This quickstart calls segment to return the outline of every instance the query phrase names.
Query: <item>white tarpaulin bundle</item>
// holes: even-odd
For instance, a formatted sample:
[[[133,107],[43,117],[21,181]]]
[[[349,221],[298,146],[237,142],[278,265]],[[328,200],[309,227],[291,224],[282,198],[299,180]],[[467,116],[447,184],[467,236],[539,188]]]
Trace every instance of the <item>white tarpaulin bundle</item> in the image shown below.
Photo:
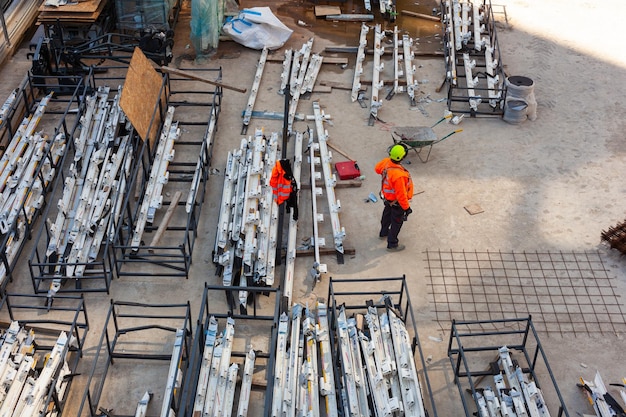
[[[273,13],[269,7],[255,7],[240,11],[237,17],[227,19],[222,31],[227,34],[235,41],[247,47],[254,49],[261,49],[266,48],[273,50],[282,47],[289,38],[293,31],[283,24]]]

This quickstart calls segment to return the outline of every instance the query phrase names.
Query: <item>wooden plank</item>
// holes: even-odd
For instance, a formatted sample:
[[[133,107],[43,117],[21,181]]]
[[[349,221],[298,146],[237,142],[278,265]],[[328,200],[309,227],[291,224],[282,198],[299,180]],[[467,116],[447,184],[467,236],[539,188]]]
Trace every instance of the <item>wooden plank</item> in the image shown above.
[[[162,75],[158,73],[149,60],[138,47],[136,47],[130,62],[120,100],[120,106],[140,136],[144,140],[148,139],[152,145],[160,129],[161,121],[160,115],[158,111],[154,115],[155,119],[151,127],[151,120],[155,109],[159,100],[164,101],[164,96],[161,88],[163,81]]]
[[[313,249],[306,250],[296,250],[296,257],[309,256],[314,256],[315,254]],[[333,248],[319,248],[320,255],[335,255],[337,251]],[[356,250],[353,248],[346,248],[344,245],[344,255],[352,256],[356,254]]]
[[[351,91],[352,89],[352,84],[343,83],[339,82],[331,81],[318,81],[319,84],[325,86],[329,86],[335,89],[338,89]],[[366,88],[365,86],[361,89],[367,91],[367,87]]]
[[[167,228],[170,222],[176,208],[177,207],[182,195],[182,191],[176,191],[171,201],[170,202],[166,212],[149,246],[150,247],[149,252],[153,254],[153,247],[157,246],[163,234]]]
[[[324,56],[323,59],[322,63],[325,64],[332,64],[347,65],[348,63],[348,58],[338,57],[330,57]]]
[[[341,10],[339,6],[321,5],[316,5],[315,8],[315,16],[318,17],[324,17],[328,15],[336,15],[341,14]]]
[[[350,188],[361,187],[362,185],[362,181],[358,180],[338,180],[335,185],[335,188]],[[309,183],[302,183],[300,188],[303,189],[310,189],[311,187]]]
[[[315,85],[313,88],[312,92],[315,93],[331,93],[332,91],[332,87],[329,86]]]

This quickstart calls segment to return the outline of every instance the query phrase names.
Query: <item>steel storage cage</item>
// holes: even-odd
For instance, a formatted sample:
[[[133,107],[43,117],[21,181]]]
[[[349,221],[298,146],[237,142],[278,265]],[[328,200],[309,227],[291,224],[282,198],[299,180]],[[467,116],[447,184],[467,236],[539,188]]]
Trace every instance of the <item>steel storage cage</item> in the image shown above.
[[[417,351],[419,355],[419,362],[415,362],[416,365],[421,364],[421,369],[417,370],[421,388],[421,393],[416,393],[424,399],[424,411],[427,416],[438,417],[429,378],[425,359],[419,339],[416,320],[410,300],[405,276],[400,277],[376,278],[342,279],[330,278],[329,283],[328,303],[330,327],[331,344],[335,350],[333,358],[335,369],[340,368],[343,353],[338,342],[338,324],[337,320],[342,310],[348,315],[353,316],[365,314],[370,307],[393,313],[403,322],[410,338],[410,346],[413,360]],[[340,380],[335,372],[336,387],[340,387]]]
[[[456,0],[445,0],[441,2],[442,19],[444,26],[443,40],[446,72],[446,81],[448,85],[447,101],[448,109],[454,113],[465,113],[474,116],[503,116],[506,96],[505,75],[498,41],[494,14],[490,0],[477,1],[473,3]]]
[[[493,392],[496,398],[500,392],[508,393],[510,397],[515,396],[510,392],[515,391],[523,398],[529,395],[535,402],[535,398],[546,399],[539,408],[544,406],[548,408],[558,406],[558,415],[551,411],[551,415],[570,416],[567,410],[537,333],[530,317],[482,321],[457,321],[453,320],[448,345],[448,355],[454,374],[454,378],[460,394],[466,416],[475,415],[481,407],[488,407],[486,398]],[[520,369],[514,375],[519,381],[526,380],[534,385],[527,392],[523,386],[514,389],[509,386],[503,389],[508,370],[504,367]],[[540,394],[542,397],[533,397],[531,393]],[[539,377],[545,378],[542,384]],[[471,398],[466,397],[471,393]]]
[[[208,181],[214,141],[221,107],[222,87],[206,88],[207,84],[181,77],[168,76],[164,76],[161,95],[164,99],[157,102],[148,131],[158,131],[157,139],[169,135],[156,120],[166,120],[170,112],[171,126],[170,133],[176,136],[172,141],[170,153],[163,153],[157,145],[144,141],[135,165],[129,189],[136,191],[125,196],[121,218],[116,225],[114,242],[116,270],[118,276],[188,277],[195,241],[198,231],[200,215]],[[162,186],[162,201],[158,210],[154,211],[152,224],[146,220],[148,203],[154,207],[147,190],[155,189],[153,185],[160,182]],[[195,71],[185,70],[206,77],[221,79],[221,68]],[[155,181],[153,171],[158,164],[167,164],[167,173]]]
[[[149,27],[154,27],[158,29],[173,29],[177,20],[181,5],[181,0],[115,0],[116,12],[116,26],[118,30],[125,31],[140,31]]]
[[[3,349],[8,348],[8,339],[11,335],[11,327],[18,323],[20,330],[28,333],[35,341],[29,349],[15,347],[15,351],[22,354],[20,359],[14,357],[17,374],[8,390],[3,406],[3,413],[7,406],[26,408],[28,404],[24,397],[26,390],[21,388],[34,382],[31,403],[38,403],[39,408],[35,412],[55,413],[61,416],[67,401],[69,392],[80,361],[83,356],[83,349],[89,326],[85,302],[81,296],[60,296],[54,306],[50,308],[46,307],[46,296],[7,293],[3,299],[4,305],[0,311],[4,336]],[[32,366],[28,365],[28,357],[33,358]],[[8,398],[13,394],[13,402]],[[19,335],[16,340],[21,341]],[[8,366],[6,361],[3,366]]]
[[[244,362],[250,351],[254,350],[255,358],[253,370],[264,375],[261,392],[256,396],[264,401],[264,416],[268,415],[272,398],[272,385],[276,346],[276,334],[280,305],[281,292],[277,288],[212,286],[205,283],[205,287],[190,358],[190,364],[183,394],[183,406],[180,415],[187,417],[195,416],[194,409],[198,388],[201,383],[202,364],[207,336],[210,332],[212,319],[217,320],[218,332],[222,332],[227,321],[233,320],[234,330],[231,357],[231,362],[240,364],[243,369]],[[228,301],[237,298],[242,291],[247,293],[251,303],[245,314],[239,314],[235,303]],[[237,382],[235,399],[241,397],[241,384]],[[210,395],[209,388],[205,388],[206,396]],[[252,393],[258,384],[253,382]],[[240,368],[239,375],[243,374]]]
[[[7,101],[0,131],[0,141],[4,149],[1,161],[2,207],[0,218],[0,229],[2,233],[0,257],[0,288],[4,289],[8,281],[12,279],[12,273],[25,244],[26,238],[30,238],[42,213],[51,200],[50,193],[67,154],[72,148],[72,137],[78,123],[81,98],[86,88],[82,81],[74,79],[66,84],[67,78],[59,77],[35,77],[29,72],[15,92],[11,103]]]
[[[77,123],[72,136],[71,146],[62,164],[53,187],[51,201],[44,213],[45,222],[40,225],[29,261],[29,268],[35,293],[47,293],[51,304],[55,294],[62,292],[108,292],[114,273],[114,266],[111,217],[129,190],[130,173],[141,142],[131,125],[125,122],[119,111],[120,79],[112,78],[113,87],[96,83],[92,72],[85,77],[85,87],[80,107],[77,112]]]
[[[181,396],[190,356],[190,344],[193,337],[191,326],[190,308],[189,304],[146,304],[111,300],[111,304],[105,320],[99,342],[94,351],[93,364],[87,378],[85,390],[77,410],[77,416],[102,416],[102,410],[115,409],[115,416],[134,416],[136,410],[121,410],[119,406],[125,402],[119,398],[136,399],[138,404],[150,390],[150,398],[144,401],[161,401],[161,405],[157,407],[163,416],[173,411],[177,416],[182,403]],[[146,380],[145,374],[150,372],[151,378]]]

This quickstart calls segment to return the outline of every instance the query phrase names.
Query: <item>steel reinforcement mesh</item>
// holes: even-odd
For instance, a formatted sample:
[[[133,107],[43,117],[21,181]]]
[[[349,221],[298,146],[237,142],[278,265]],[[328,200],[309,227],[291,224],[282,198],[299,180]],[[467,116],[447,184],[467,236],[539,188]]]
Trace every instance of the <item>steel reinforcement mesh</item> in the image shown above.
[[[598,252],[485,252],[425,251],[429,280],[429,291],[432,297],[437,322],[447,327],[452,319],[467,321],[476,320],[483,321],[531,316],[537,331],[546,333],[577,334],[602,333],[626,334],[626,310],[615,288],[615,277],[610,277]]]

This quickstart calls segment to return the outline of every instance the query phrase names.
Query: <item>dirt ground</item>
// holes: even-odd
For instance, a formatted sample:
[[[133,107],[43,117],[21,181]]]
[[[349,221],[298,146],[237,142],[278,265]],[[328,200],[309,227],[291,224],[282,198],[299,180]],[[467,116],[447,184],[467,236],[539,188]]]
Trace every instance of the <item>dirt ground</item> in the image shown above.
[[[496,117],[464,118],[459,126],[463,131],[434,146],[428,163],[421,163],[415,155],[408,156],[406,164],[420,192],[412,201],[413,213],[399,235],[407,251],[389,254],[377,236],[382,205],[366,201],[370,192],[377,194],[381,183],[372,168],[386,153],[394,126],[430,126],[441,118],[446,110],[445,89],[436,93],[445,73],[443,57],[415,57],[420,96],[427,99],[419,108],[411,106],[405,93],[384,102],[375,125],[368,125],[368,110],[350,100],[350,91],[334,88],[331,93],[313,93],[309,99],[300,101],[298,113],[311,114],[314,101],[333,119],[326,126],[330,141],[357,162],[364,176],[361,186],[336,191],[342,207],[340,218],[346,232],[345,247],[355,251],[339,265],[333,255],[322,258],[329,270],[316,285],[309,276],[312,257],[297,259],[293,301],[304,303],[327,297],[329,278],[406,277],[424,354],[430,358],[427,365],[438,416],[461,417],[464,413],[446,353],[451,323],[437,320],[429,278],[427,251],[482,252],[599,252],[619,303],[618,325],[626,320],[623,297],[626,292],[626,264],[622,255],[601,243],[600,233],[626,218],[623,200],[626,165],[626,141],[622,99],[626,94],[626,48],[620,36],[622,1],[555,0],[540,2],[528,0],[500,0],[509,22],[498,12],[498,39],[506,75],[522,75],[534,80],[538,119],[513,126]],[[204,283],[222,284],[214,272],[212,256],[226,153],[239,146],[247,95],[225,89],[212,167],[218,169],[210,181],[190,278],[182,282],[153,282],[148,278],[115,280],[110,295],[87,295],[92,321],[89,343],[96,343],[109,298],[159,302],[166,295],[181,302],[190,300],[195,317]],[[570,416],[594,413],[577,385],[579,376],[591,380],[598,369],[608,384],[626,377],[623,331],[574,333],[544,331],[539,335]],[[295,31],[284,47],[271,54],[280,58],[286,48],[299,49],[309,38],[314,38],[313,52],[322,52],[327,46],[356,46],[360,23],[341,24],[314,19],[311,5],[273,2],[271,7],[283,22]],[[222,67],[222,83],[250,89],[260,53],[229,41],[222,42],[214,56],[195,61],[186,29],[177,30],[173,64],[181,68]],[[279,94],[282,65],[278,59],[267,62],[254,110],[282,112],[283,96]],[[317,80],[351,85],[355,58],[350,54],[332,54],[350,59],[348,65],[324,64]],[[413,50],[431,52],[441,39],[433,30],[421,36],[411,28],[416,44]],[[266,132],[282,132],[282,121],[252,119],[248,134],[261,127]],[[311,234],[304,197],[298,237],[304,242]],[[23,56],[15,56],[1,71],[23,72],[29,67]],[[186,3],[177,26],[188,28],[189,10]],[[458,127],[443,123],[435,129],[441,136]],[[305,132],[313,123],[299,120],[293,129]],[[484,211],[471,215],[464,207],[476,204]],[[15,87],[3,82],[2,93]],[[365,75],[371,70],[371,62],[366,62]],[[242,8],[258,5],[245,1]],[[346,159],[334,153],[335,162]],[[25,269],[22,284],[29,279]]]

